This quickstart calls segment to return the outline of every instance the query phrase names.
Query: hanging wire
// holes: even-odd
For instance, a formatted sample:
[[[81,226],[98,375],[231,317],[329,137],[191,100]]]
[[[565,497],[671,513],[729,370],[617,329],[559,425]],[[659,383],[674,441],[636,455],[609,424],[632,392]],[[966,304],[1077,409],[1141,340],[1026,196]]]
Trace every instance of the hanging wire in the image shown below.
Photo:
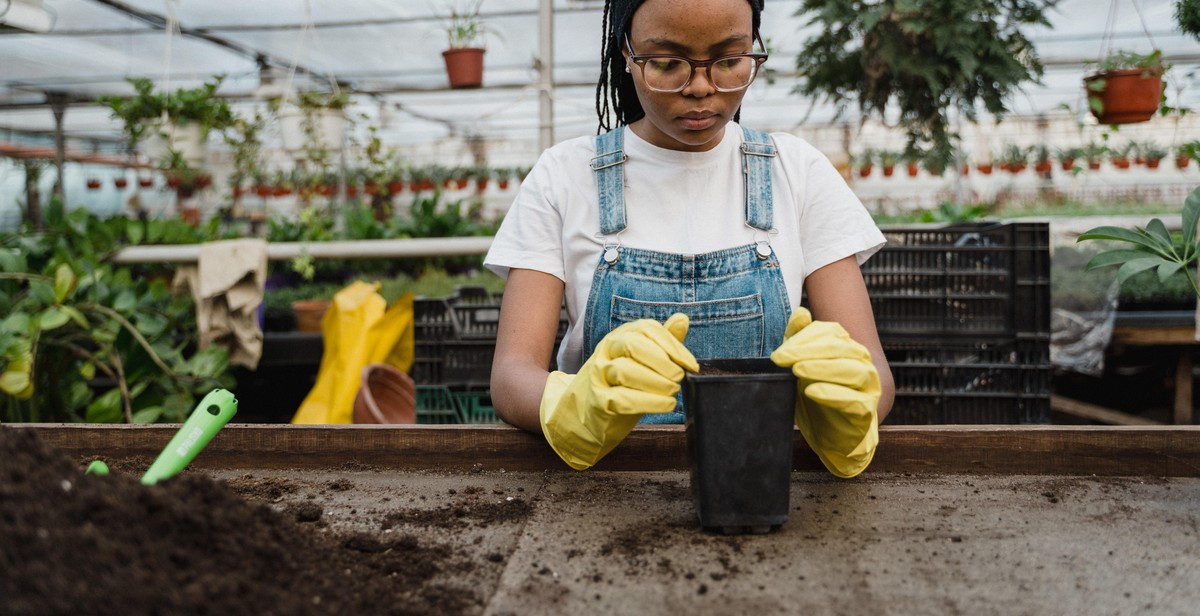
[[[1153,50],[1159,49],[1148,27],[1138,0],[1133,0],[1133,5],[1137,13],[1143,30],[1151,44]]]
[[[1102,35],[1100,53],[1097,62],[1102,62],[1109,52],[1111,47],[1113,34],[1118,10],[1117,0],[1111,0],[1103,37]]]

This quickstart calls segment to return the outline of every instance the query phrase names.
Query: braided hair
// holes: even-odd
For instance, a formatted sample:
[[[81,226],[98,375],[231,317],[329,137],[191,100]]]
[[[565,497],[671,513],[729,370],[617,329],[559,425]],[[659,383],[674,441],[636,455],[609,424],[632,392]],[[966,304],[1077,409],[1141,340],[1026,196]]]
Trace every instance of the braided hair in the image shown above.
[[[622,52],[622,44],[631,26],[633,14],[645,0],[605,0],[602,22],[601,71],[596,90],[596,106],[599,122],[598,133],[613,129],[612,116],[615,112],[616,126],[628,125],[644,116],[644,111],[637,97],[632,75],[624,70],[625,62]],[[752,26],[754,33],[759,31],[764,0],[748,0],[752,10]],[[739,121],[740,109],[734,120]]]

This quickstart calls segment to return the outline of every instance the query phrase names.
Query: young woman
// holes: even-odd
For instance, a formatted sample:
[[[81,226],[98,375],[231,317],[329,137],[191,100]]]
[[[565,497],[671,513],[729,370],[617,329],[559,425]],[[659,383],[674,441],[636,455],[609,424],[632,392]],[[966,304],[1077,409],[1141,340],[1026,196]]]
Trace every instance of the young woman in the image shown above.
[[[697,371],[697,358],[771,356],[777,365],[792,367],[798,378],[797,425],[832,473],[849,478],[867,467],[877,443],[877,424],[890,409],[894,390],[859,267],[885,240],[866,211],[827,159],[803,140],[784,132],[770,135],[738,126],[740,102],[767,57],[759,33],[761,0],[609,0],[604,8],[602,60],[596,103],[602,135],[569,140],[545,151],[525,181],[484,263],[506,280],[490,393],[498,414],[511,425],[542,434],[572,468],[587,468],[613,449],[637,423],[682,423],[676,396],[685,371]],[[548,371],[564,298],[570,325],[556,355],[558,371]],[[802,289],[807,291],[812,312],[799,307]]]

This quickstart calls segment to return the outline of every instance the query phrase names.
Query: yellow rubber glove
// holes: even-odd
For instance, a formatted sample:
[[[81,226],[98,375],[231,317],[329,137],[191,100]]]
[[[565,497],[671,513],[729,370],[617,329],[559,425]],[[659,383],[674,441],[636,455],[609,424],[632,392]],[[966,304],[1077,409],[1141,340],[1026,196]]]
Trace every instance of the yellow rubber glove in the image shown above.
[[[866,469],[872,459],[878,443],[878,420],[877,409],[881,391],[879,375],[866,348],[852,339],[842,326],[836,322],[814,321],[808,309],[800,308],[791,317],[786,329],[784,343],[771,354],[771,361],[782,367],[790,367],[798,379],[795,415],[796,423],[807,442],[830,472],[840,478],[854,477]]]
[[[576,375],[556,371],[550,374],[540,403],[540,419],[544,435],[552,448],[574,470],[584,470],[598,462],[625,438],[645,413],[665,413],[675,410],[676,399],[685,371],[696,372],[700,369],[695,358],[682,344],[688,329],[688,317],[677,313],[662,324],[648,318],[624,324],[608,332]]]

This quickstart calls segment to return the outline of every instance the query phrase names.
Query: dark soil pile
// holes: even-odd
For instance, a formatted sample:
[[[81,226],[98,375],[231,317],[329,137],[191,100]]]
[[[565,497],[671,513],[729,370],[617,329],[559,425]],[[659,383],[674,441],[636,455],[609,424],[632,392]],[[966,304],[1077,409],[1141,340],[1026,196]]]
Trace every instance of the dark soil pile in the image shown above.
[[[34,433],[0,426],[0,587],[0,613],[7,614],[365,614],[452,614],[480,610],[474,599],[429,582],[436,574],[467,564],[447,546],[428,544],[412,534],[335,536],[319,531],[316,524],[300,523],[320,518],[320,510],[279,512],[266,505],[246,502],[223,484],[201,475],[182,475],[148,488],[129,475],[85,476],[76,463],[39,440]]]

